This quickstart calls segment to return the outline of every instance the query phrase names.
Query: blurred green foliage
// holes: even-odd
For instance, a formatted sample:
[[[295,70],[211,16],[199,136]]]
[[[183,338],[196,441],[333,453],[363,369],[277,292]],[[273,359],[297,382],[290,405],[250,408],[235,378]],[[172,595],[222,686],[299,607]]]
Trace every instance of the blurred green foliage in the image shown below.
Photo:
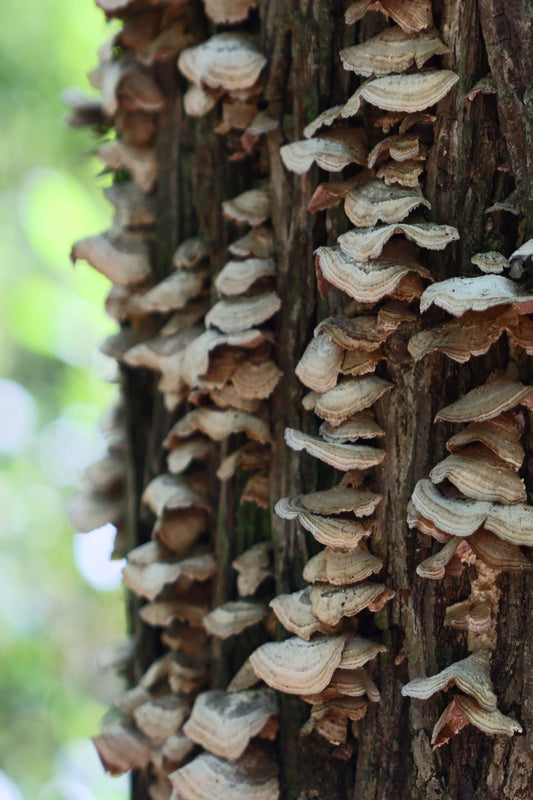
[[[98,592],[78,571],[72,551],[73,535],[65,518],[65,502],[76,486],[82,466],[103,452],[95,428],[104,407],[114,401],[116,388],[100,380],[110,366],[94,350],[113,326],[101,311],[108,283],[83,263],[73,269],[68,257],[72,240],[105,229],[111,216],[95,178],[102,166],[90,155],[96,139],[90,131],[72,131],[61,122],[66,113],[59,96],[68,85],[90,90],[85,75],[96,63],[96,50],[112,32],[91,1],[31,0],[3,0],[3,23],[0,32],[0,376],[0,554],[0,768],[29,800],[114,800],[124,796],[124,784],[104,776],[86,739],[98,731],[99,720],[118,688],[113,677],[95,673],[94,659],[99,646],[123,635],[125,624],[120,591]],[[0,797],[11,796],[0,781]]]

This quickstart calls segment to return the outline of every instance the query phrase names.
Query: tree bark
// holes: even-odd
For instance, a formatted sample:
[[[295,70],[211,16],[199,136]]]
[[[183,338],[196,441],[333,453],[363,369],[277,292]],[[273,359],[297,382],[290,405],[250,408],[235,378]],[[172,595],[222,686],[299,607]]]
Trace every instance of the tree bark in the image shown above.
[[[492,675],[501,710],[521,720],[526,733],[512,738],[489,737],[470,726],[439,751],[430,749],[431,729],[447,702],[443,694],[424,702],[401,697],[401,687],[412,677],[432,674],[466,655],[466,637],[443,626],[444,608],[468,595],[468,578],[429,582],[416,576],[416,566],[432,549],[418,532],[407,529],[406,508],[415,484],[443,457],[451,426],[431,422],[437,410],[486,378],[490,371],[516,359],[522,380],[528,382],[528,362],[501,343],[484,356],[460,366],[436,354],[415,365],[405,347],[416,327],[390,339],[385,373],[396,388],[376,405],[378,422],[384,428],[387,457],[374,486],[384,497],[370,548],[384,561],[384,575],[397,596],[379,615],[362,617],[362,629],[388,646],[372,674],[381,691],[381,704],[372,704],[346,748],[335,749],[315,735],[302,739],[298,733],[309,706],[282,695],[277,751],[283,800],[528,800],[533,794],[530,755],[533,707],[531,577],[510,574],[497,579],[502,596]],[[283,439],[286,426],[316,433],[316,419],[300,407],[304,389],[293,372],[317,321],[341,308],[339,298],[318,299],[312,251],[319,245],[332,244],[348,223],[337,210],[312,216],[306,208],[320,175],[316,167],[301,178],[285,171],[279,156],[280,144],[301,138],[303,126],[328,106],[345,101],[355,87],[354,79],[339,66],[338,48],[367,38],[385,25],[383,16],[371,13],[352,29],[344,25],[341,0],[262,0],[248,28],[259,33],[268,64],[265,98],[281,127],[267,136],[267,159],[258,155],[238,163],[229,163],[222,139],[213,132],[213,117],[194,122],[184,115],[181,98],[186,85],[169,64],[157,76],[169,99],[158,128],[159,210],[155,255],[158,278],[164,275],[177,242],[199,231],[213,242],[213,276],[227,259],[225,249],[235,230],[220,215],[220,202],[269,178],[277,264],[277,291],[283,303],[275,325],[277,361],[284,376],[269,404],[272,427],[271,503],[285,496],[332,486],[334,474],[307,456],[288,450]],[[451,51],[441,63],[459,74],[459,83],[437,107],[437,122],[428,161],[425,194],[431,202],[430,219],[458,227],[462,238],[445,251],[430,254],[427,261],[436,280],[473,273],[469,258],[476,252],[495,249],[510,254],[533,220],[532,94],[530,88],[533,55],[530,3],[489,0],[435,0],[435,24]],[[298,525],[266,512],[239,507],[242,479],[220,486],[213,477],[209,491],[218,516],[212,540],[221,566],[213,588],[213,605],[236,598],[231,559],[256,542],[271,538],[275,546],[275,594],[302,588],[302,567],[314,549]],[[140,494],[150,479],[163,470],[162,440],[174,420],[163,408],[152,374],[123,368],[129,436],[129,493],[128,548],[149,540],[149,516],[141,509]],[[216,645],[212,686],[225,686],[248,654],[260,643],[262,636],[240,636],[237,645]],[[129,612],[135,641],[134,676],[135,681],[161,652],[158,637],[138,619],[139,601],[130,597]],[[502,210],[488,215],[485,209],[510,195],[516,183],[522,215],[517,218]],[[498,93],[468,100],[466,94],[491,69]],[[146,800],[146,774],[134,775],[134,800]],[[441,321],[441,315],[433,311],[424,324]],[[369,123],[369,136],[380,139]],[[216,462],[226,453],[221,445]]]

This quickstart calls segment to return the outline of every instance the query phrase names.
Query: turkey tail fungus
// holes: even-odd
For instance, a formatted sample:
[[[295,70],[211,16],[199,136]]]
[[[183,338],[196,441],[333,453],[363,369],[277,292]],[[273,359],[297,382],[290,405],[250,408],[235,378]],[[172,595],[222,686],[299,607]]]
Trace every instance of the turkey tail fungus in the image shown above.
[[[104,192],[115,214],[109,232],[93,233],[72,245],[72,261],[85,261],[112,282],[104,307],[120,328],[101,345],[117,364],[120,397],[101,423],[108,453],[88,469],[69,509],[72,526],[83,532],[111,522],[117,529],[114,556],[123,557],[130,639],[127,652],[113,660],[126,685],[94,741],[104,768],[112,774],[132,773],[132,800],[349,800],[435,800],[440,799],[529,800],[533,793],[530,749],[533,719],[531,617],[533,523],[531,449],[533,322],[530,74],[532,43],[527,4],[416,0],[293,0],[98,0],[96,4],[117,26],[89,77],[98,97],[68,89],[69,125],[90,125],[98,137],[94,150],[113,182]]]

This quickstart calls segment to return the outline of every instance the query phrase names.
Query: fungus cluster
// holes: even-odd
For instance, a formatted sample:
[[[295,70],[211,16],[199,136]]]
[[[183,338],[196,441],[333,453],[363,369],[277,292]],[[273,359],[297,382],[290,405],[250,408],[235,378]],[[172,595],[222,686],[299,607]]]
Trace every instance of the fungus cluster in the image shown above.
[[[302,403],[321,420],[317,437],[291,428],[284,432],[289,448],[307,453],[344,474],[339,485],[326,490],[284,498],[275,505],[278,516],[297,520],[325,549],[309,560],[302,574],[309,587],[274,599],[271,605],[280,622],[295,638],[261,646],[250,658],[255,672],[269,685],[281,691],[296,694],[311,704],[311,716],[303,731],[314,730],[337,746],[347,741],[347,721],[360,719],[366,713],[367,701],[379,701],[379,693],[363,666],[385,648],[357,635],[357,615],[364,611],[379,612],[395,593],[373,577],[382,571],[383,563],[366,546],[376,522],[376,509],[383,498],[372,490],[371,470],[383,462],[387,453],[373,443],[385,434],[375,420],[374,405],[394,388],[383,369],[406,327],[417,319],[409,303],[419,298],[431,276],[420,257],[420,248],[441,249],[459,236],[456,229],[427,222],[419,212],[430,206],[419,183],[430,137],[427,129],[436,118],[428,112],[458,80],[454,73],[436,68],[406,73],[414,63],[419,69],[434,56],[448,51],[432,28],[431,14],[410,4],[364,4],[349,8],[347,18],[352,21],[378,5],[398,23],[369,41],[340,51],[344,68],[369,78],[346,103],[326,110],[304,129],[304,140],[281,146],[280,155],[286,168],[301,175],[314,164],[334,174],[349,167],[351,176],[318,185],[309,206],[312,212],[333,207],[343,201],[346,215],[355,228],[340,235],[336,247],[320,246],[315,252],[318,287],[323,297],[336,288],[349,297],[344,313],[320,321],[295,370],[300,380],[310,391]],[[342,122],[358,114],[362,100],[389,113],[379,118],[371,110],[355,123]],[[372,120],[387,133],[399,125],[399,131],[379,140],[369,149],[368,142],[376,138],[368,123]]]
[[[277,798],[277,777],[268,743],[276,734],[276,698],[270,690],[250,689],[257,680],[243,669],[228,694],[219,690],[198,694],[209,684],[210,636],[231,637],[266,618],[266,605],[250,598],[271,573],[270,545],[258,545],[235,560],[240,598],[210,612],[211,580],[218,570],[210,539],[214,515],[206,471],[215,460],[214,444],[244,433],[250,441],[220,462],[218,477],[227,482],[239,467],[255,471],[240,499],[265,507],[268,502],[268,446],[270,435],[264,404],[281,376],[272,358],[273,336],[265,324],[281,307],[274,290],[273,236],[267,225],[269,210],[268,186],[249,190],[223,204],[222,213],[229,220],[252,228],[230,246],[231,259],[218,274],[214,287],[221,298],[213,306],[209,300],[213,250],[209,238],[200,234],[181,241],[173,256],[169,275],[156,282],[152,268],[157,182],[154,142],[158,112],[163,111],[167,99],[155,78],[154,63],[179,58],[179,69],[194,85],[183,97],[186,111],[198,115],[190,106],[201,98],[206,112],[222,101],[222,120],[216,132],[245,131],[231,155],[234,160],[253,152],[261,134],[273,124],[258,112],[261,90],[258,78],[266,62],[252,38],[238,33],[222,33],[199,45],[190,34],[190,16],[200,10],[191,2],[100,2],[108,17],[121,17],[124,27],[100,53],[100,63],[90,79],[102,91],[102,101],[84,101],[74,94],[71,124],[93,123],[101,133],[114,126],[118,138],[105,140],[96,148],[106,167],[120,176],[105,193],[116,210],[111,231],[76,242],[71,258],[84,259],[113,282],[105,310],[122,326],[101,348],[126,370],[143,368],[159,375],[157,386],[167,411],[181,413],[162,443],[167,453],[167,471],[152,478],[145,487],[141,500],[154,520],[151,540],[130,550],[120,540],[116,553],[126,556],[123,583],[140,601],[140,618],[146,626],[161,629],[161,644],[166,652],[116,702],[113,713],[94,741],[105,768],[113,774],[147,767],[152,800],[169,799],[174,783],[181,798],[224,796]],[[124,416],[120,404],[104,422],[110,453],[87,471],[86,488],[70,505],[74,527],[85,532],[109,521],[121,528],[125,513]],[[207,13],[231,23],[244,18],[255,3],[206,4]],[[198,745],[209,751],[198,756]]]
[[[444,546],[417,566],[417,575],[427,579],[459,578],[466,569],[471,582],[469,597],[446,607],[444,625],[465,633],[470,655],[432,676],[415,678],[402,688],[402,694],[422,700],[453,686],[457,691],[435,724],[432,736],[433,747],[440,747],[469,723],[485,733],[512,736],[523,731],[519,722],[499,712],[491,678],[492,651],[496,648],[498,612],[502,593],[497,581],[501,572],[530,572],[533,566],[521,548],[533,546],[533,507],[527,503],[526,485],[520,475],[525,456],[522,440],[526,425],[524,411],[532,407],[533,387],[519,382],[514,364],[490,374],[487,380],[438,412],[434,420],[462,426],[445,442],[449,455],[433,467],[428,478],[417,481],[408,509],[408,524]],[[531,242],[527,242],[508,258],[496,251],[474,253],[470,262],[484,274],[473,277],[453,277],[427,286],[420,299],[420,312],[439,307],[454,319],[412,335],[407,348],[416,361],[436,351],[461,364],[486,353],[506,334],[512,355],[520,350],[533,355],[533,327],[530,315],[533,310],[533,298],[514,278],[521,275],[521,261],[531,256]],[[472,101],[479,92],[492,92],[490,76],[476,85],[468,97]],[[486,211],[512,210],[508,205],[496,204]]]
[[[516,279],[533,251],[528,241],[508,259],[499,252],[476,253],[471,261],[484,275],[433,282],[425,251],[442,251],[460,236],[453,226],[432,222],[423,183],[437,104],[459,81],[455,72],[438,68],[438,58],[449,51],[434,29],[430,0],[368,0],[351,4],[345,14],[348,25],[377,9],[393,21],[372,39],[339,51],[341,65],[362,80],[346,103],[325,110],[304,128],[302,140],[282,145],[279,155],[286,169],[300,176],[315,166],[334,175],[317,186],[307,207],[312,214],[343,204],[346,231],[314,251],[317,287],[335,310],[319,322],[294,371],[308,391],[301,404],[317,416],[316,432],[286,428],[285,443],[340,473],[334,486],[279,499],[274,509],[280,518],[297,521],[322,548],[303,568],[304,589],[271,598],[272,546],[264,541],[235,555],[236,595],[217,591],[216,494],[241,471],[251,472],[239,500],[266,510],[270,499],[270,399],[283,374],[277,366],[273,319],[283,309],[277,292],[269,183],[261,137],[278,127],[262,93],[266,63],[256,37],[235,27],[254,15],[258,0],[97,0],[108,17],[122,19],[123,27],[100,52],[100,65],[90,75],[100,100],[69,92],[72,125],[91,124],[102,136],[114,127],[117,137],[101,140],[96,153],[116,179],[105,195],[116,210],[111,231],[76,242],[71,253],[112,280],[105,309],[121,328],[101,346],[126,376],[154,373],[165,411],[153,447],[165,451],[166,469],[158,458],[143,467],[142,513],[153,522],[150,540],[128,550],[125,533],[128,521],[125,412],[121,400],[102,421],[108,454],[87,471],[83,491],[70,503],[73,526],[84,532],[111,521],[117,528],[115,554],[126,557],[123,582],[136,599],[142,624],[155,629],[161,656],[120,696],[95,743],[105,768],[115,774],[145,768],[151,800],[277,800],[279,790],[274,745],[278,727],[278,692],[299,696],[311,709],[301,734],[315,733],[340,749],[381,693],[371,677],[372,663],[385,649],[377,630],[384,620],[375,618],[395,596],[370,538],[381,522],[386,499],[377,490],[386,455],[382,422],[395,387],[386,364],[439,352],[460,363],[485,353],[505,333],[511,346],[533,355],[532,298]],[[437,420],[464,425],[447,440],[448,456],[415,485],[407,522],[443,546],[417,567],[418,575],[433,580],[459,576],[469,567],[470,597],[446,609],[445,625],[466,632],[470,655],[430,677],[418,677],[403,687],[403,694],[423,700],[453,685],[458,691],[434,727],[433,744],[439,746],[470,722],[484,732],[510,735],[521,730],[519,723],[499,711],[489,672],[501,592],[496,582],[499,573],[532,569],[520,547],[533,545],[533,514],[520,473],[524,461],[523,408],[533,408],[533,389],[510,372],[498,373],[437,414]],[[234,170],[246,159],[256,159],[254,185],[239,172],[239,195],[225,199],[215,216],[225,229],[245,228],[224,252],[201,221],[195,235],[182,238],[169,263],[155,270],[158,174],[154,146],[159,113],[168,111],[168,97],[157,79],[159,62],[176,63],[184,113],[206,129],[212,120]],[[277,620],[291,637],[259,645],[224,688],[210,672],[211,652],[251,628],[272,635]],[[191,18],[204,14],[224,30],[199,43],[192,33]],[[437,308],[454,319],[418,333],[419,312]],[[490,90],[483,83],[470,94]]]

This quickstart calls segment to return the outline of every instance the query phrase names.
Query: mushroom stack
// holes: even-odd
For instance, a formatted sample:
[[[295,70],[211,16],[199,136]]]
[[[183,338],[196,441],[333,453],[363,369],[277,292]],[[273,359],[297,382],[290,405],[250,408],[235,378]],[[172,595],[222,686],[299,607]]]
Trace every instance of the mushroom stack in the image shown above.
[[[499,253],[493,251],[475,254],[471,262],[486,274],[481,276],[464,278],[458,277],[438,282],[426,289],[421,298],[421,312],[425,311],[432,305],[440,307],[456,319],[419,333],[412,337],[409,343],[409,350],[415,361],[432,352],[441,352],[456,362],[465,363],[473,356],[484,355],[505,332],[511,345],[522,349],[529,355],[533,355],[533,322],[529,316],[533,311],[533,295],[524,292],[517,282],[500,274],[506,269],[513,269],[522,257],[521,248],[511,255],[509,260]]]
[[[250,658],[257,675],[274,688],[302,696],[313,705],[306,731],[315,730],[336,745],[346,741],[348,719],[357,720],[366,714],[365,694],[376,702],[380,695],[362,666],[377,655],[381,646],[353,637],[357,626],[353,618],[362,610],[379,611],[395,594],[384,585],[367,579],[382,569],[382,562],[368,551],[364,543],[375,525],[373,515],[381,498],[364,485],[369,470],[384,461],[385,451],[362,442],[384,435],[370,408],[394,385],[375,373],[382,361],[395,355],[388,342],[403,324],[417,320],[407,303],[419,297],[430,274],[420,261],[416,249],[405,242],[388,242],[394,234],[401,233],[421,247],[440,249],[459,236],[454,228],[417,221],[407,223],[403,221],[414,209],[429,206],[417,181],[423,169],[424,149],[421,130],[435,119],[425,111],[445,95],[458,78],[451,72],[440,70],[402,75],[414,62],[420,68],[430,57],[448,51],[433,31],[420,30],[431,26],[431,19],[409,16],[410,2],[397,9],[399,27],[389,28],[369,42],[340,51],[344,67],[364,76],[377,76],[363,85],[346,105],[328,109],[304,129],[305,139],[282,147],[280,154],[286,168],[301,175],[314,164],[330,172],[339,172],[350,165],[352,176],[342,181],[322,183],[311,198],[310,211],[328,209],[344,199],[345,212],[356,228],[338,237],[339,247],[319,247],[315,253],[319,289],[324,296],[335,287],[352,299],[343,316],[326,318],[318,326],[297,367],[298,378],[311,390],[302,403],[323,421],[317,437],[289,428],[284,435],[290,448],[304,451],[346,474],[339,487],[280,500],[275,511],[284,518],[298,520],[326,549],[309,561],[302,576],[313,585],[298,592],[277,597],[271,604],[283,626],[298,637],[285,642],[264,644]],[[360,97],[389,112],[377,122],[387,131],[401,122],[401,132],[380,141],[368,153],[365,128],[333,124],[358,112]],[[363,655],[347,668],[343,665],[344,649],[360,648]],[[353,172],[354,164],[364,169]]]
[[[82,491],[70,499],[68,511],[71,526],[79,532],[87,533],[107,524],[113,524],[117,530],[114,546],[113,556],[121,558],[124,554],[125,544],[123,540],[125,503],[124,489],[125,481],[125,470],[124,449],[125,441],[123,404],[119,401],[116,405],[112,406],[99,423],[106,445],[106,454],[99,460],[91,465],[85,470]]]
[[[102,101],[87,101],[74,94],[71,124],[93,124],[102,132],[114,126],[119,137],[101,143],[97,153],[118,179],[105,193],[116,211],[110,232],[84,239],[73,246],[72,260],[84,259],[114,283],[106,302],[106,312],[122,326],[119,333],[107,339],[102,350],[125,366],[146,366],[162,373],[160,388],[168,409],[173,411],[191,390],[181,371],[185,347],[199,337],[204,329],[196,324],[208,310],[207,246],[198,237],[182,242],[173,259],[174,273],[155,286],[150,262],[154,240],[156,169],[154,146],[158,115],[166,100],[153,75],[156,62],[171,59],[194,41],[189,31],[190,2],[127,2],[100,0],[106,16],[123,18],[123,28],[100,52],[100,65],[91,75],[92,84],[101,89]],[[167,776],[187,758],[195,745],[179,732],[197,693],[208,681],[208,649],[202,620],[209,608],[209,581],[216,569],[215,561],[203,539],[212,518],[206,496],[206,478],[201,470],[182,475],[189,466],[205,459],[211,442],[195,440],[170,456],[169,474],[156,477],[146,488],[143,499],[157,517],[152,540],[127,553],[120,539],[114,549],[127,557],[123,582],[140,598],[148,600],[140,614],[145,623],[166,628],[161,638],[171,652],[153,664],[137,685],[120,698],[95,743],[105,767],[114,774],[150,766],[149,791],[153,800],[170,797],[171,789]],[[76,527],[86,531],[110,521],[120,526],[124,512],[124,440],[122,411],[119,405],[104,422],[109,454],[86,472],[88,488],[71,503],[71,517]]]
[[[232,151],[231,160],[237,161],[252,153],[261,136],[276,127],[278,123],[262,108],[262,92],[261,75],[267,60],[259,48],[256,37],[247,33],[226,30],[195,46],[183,51],[178,60],[179,70],[191,84],[184,96],[184,107],[187,114],[194,117],[204,117],[220,103],[221,107],[221,118],[215,128],[216,132],[225,136],[228,148]],[[207,0],[204,6],[209,17],[218,24],[233,24],[244,21],[256,3],[248,0],[228,0],[218,3]]]
[[[467,632],[468,646],[473,655],[448,667],[433,677],[414,679],[401,689],[404,695],[424,699],[454,683],[465,695],[456,695],[435,725],[432,742],[437,748],[470,722],[485,733],[512,735],[522,730],[520,723],[498,712],[490,678],[490,655],[495,646],[498,609],[501,592],[496,583],[500,572],[525,572],[533,567],[520,548],[533,546],[533,506],[528,505],[524,483],[518,473],[524,461],[524,451],[520,441],[524,426],[522,407],[533,408],[533,386],[524,385],[509,375],[494,375],[484,384],[473,389],[457,401],[438,412],[436,419],[452,423],[469,423],[448,440],[447,445],[450,455],[434,467],[429,477],[418,482],[412,496],[409,512],[409,524],[444,545],[441,550],[418,565],[417,572],[421,577],[436,580],[460,576],[466,565],[475,566],[477,574],[471,581],[471,593],[466,599],[447,608],[444,625]]]

